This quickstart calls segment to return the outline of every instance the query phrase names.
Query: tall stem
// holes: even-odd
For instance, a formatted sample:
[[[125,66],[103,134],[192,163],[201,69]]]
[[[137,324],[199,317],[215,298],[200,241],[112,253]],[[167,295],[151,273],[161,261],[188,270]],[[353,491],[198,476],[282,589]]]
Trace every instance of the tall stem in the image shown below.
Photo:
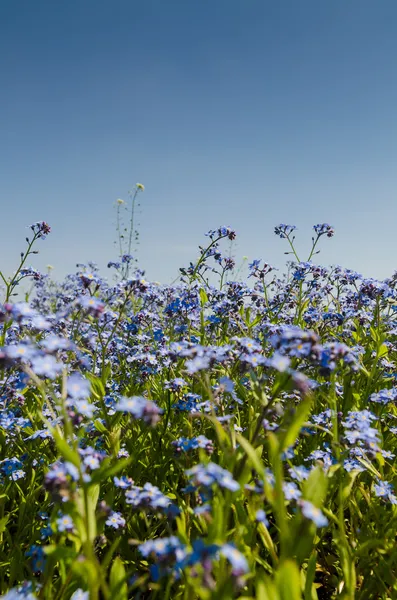
[[[132,246],[132,242],[134,230],[134,223],[135,207],[135,203],[137,195],[140,189],[136,188],[132,198],[131,210],[130,219],[129,238],[128,243],[128,254],[131,255]],[[129,273],[130,264],[128,260],[126,264],[125,274],[125,278],[127,278]]]

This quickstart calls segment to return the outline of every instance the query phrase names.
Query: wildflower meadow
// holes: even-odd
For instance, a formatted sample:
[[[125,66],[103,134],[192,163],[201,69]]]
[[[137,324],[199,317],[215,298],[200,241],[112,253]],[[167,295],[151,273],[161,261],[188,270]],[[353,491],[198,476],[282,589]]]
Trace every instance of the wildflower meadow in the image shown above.
[[[194,262],[181,267],[172,286],[147,281],[134,256],[137,239],[135,211],[143,186],[138,184],[129,200],[117,202],[117,255],[104,274],[92,263],[80,265],[60,283],[29,265],[52,231],[45,221],[29,226],[25,246],[14,274],[1,273],[0,336],[0,592],[2,599],[100,600],[250,600],[397,599],[397,504],[395,455],[397,446],[397,273],[384,281],[368,279],[345,267],[318,265],[318,251],[335,232],[329,224],[315,224],[308,254],[300,257],[295,244],[296,227],[282,223],[275,227],[275,243],[284,244],[288,262],[284,272],[257,258],[239,270],[229,248],[237,233],[224,225],[205,234]]]

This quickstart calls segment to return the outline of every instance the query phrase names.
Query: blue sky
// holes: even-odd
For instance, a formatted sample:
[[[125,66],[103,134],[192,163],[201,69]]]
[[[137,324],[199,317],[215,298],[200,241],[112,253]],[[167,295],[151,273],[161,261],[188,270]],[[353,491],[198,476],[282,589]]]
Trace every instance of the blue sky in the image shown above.
[[[368,276],[386,277],[397,268],[397,167],[397,3],[393,0],[277,0],[144,0],[69,0],[65,2],[18,0],[2,0],[0,7],[0,137],[1,267],[11,273],[23,244],[27,225],[42,218],[50,223],[54,233],[41,245],[40,255],[31,261],[34,266],[54,265],[57,277],[75,269],[75,263],[92,259],[103,265],[115,256],[114,201],[127,196],[127,191],[138,181],[147,186],[142,198],[140,261],[150,279],[169,281],[176,276],[179,268],[194,258],[206,230],[225,224],[237,229],[236,257],[262,258],[281,268],[285,260],[283,241],[273,236],[274,225],[283,222],[297,225],[299,247],[308,248],[313,224],[325,221],[335,225],[336,237],[325,241],[318,261],[357,269]]]

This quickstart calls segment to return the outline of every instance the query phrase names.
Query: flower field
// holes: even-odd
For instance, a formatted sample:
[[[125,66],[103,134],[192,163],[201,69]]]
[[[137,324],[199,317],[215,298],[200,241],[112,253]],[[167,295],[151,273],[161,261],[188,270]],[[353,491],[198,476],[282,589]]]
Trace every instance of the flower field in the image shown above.
[[[397,599],[397,504],[395,456],[397,444],[397,275],[381,282],[341,267],[323,267],[315,263],[319,246],[335,233],[329,224],[314,225],[311,251],[304,262],[295,249],[294,226],[280,224],[274,231],[291,259],[284,274],[261,260],[253,260],[243,281],[228,250],[236,234],[229,226],[209,231],[199,249],[198,258],[180,271],[179,280],[171,286],[149,283],[121,243],[125,239],[132,248],[134,226],[131,220],[129,237],[120,235],[120,255],[104,277],[93,264],[78,265],[77,271],[58,283],[27,265],[51,231],[44,221],[30,227],[26,247],[14,275],[2,274],[2,298],[0,308],[0,593],[4,599],[97,600],[233,600]],[[24,299],[19,292],[26,280],[34,284]]]

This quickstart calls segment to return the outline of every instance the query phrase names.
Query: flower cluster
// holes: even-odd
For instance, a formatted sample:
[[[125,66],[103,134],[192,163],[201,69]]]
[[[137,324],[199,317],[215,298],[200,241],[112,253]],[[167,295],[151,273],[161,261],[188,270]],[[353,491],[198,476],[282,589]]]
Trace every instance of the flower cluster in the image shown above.
[[[381,282],[340,266],[326,267],[312,262],[320,245],[335,234],[329,223],[315,224],[311,249],[303,261],[295,245],[295,225],[280,224],[274,229],[293,258],[284,274],[264,260],[245,260],[240,268],[232,252],[235,230],[223,226],[209,231],[196,261],[181,270],[181,278],[168,286],[152,282],[136,266],[133,222],[131,239],[121,239],[119,256],[108,264],[116,269],[109,282],[94,263],[81,264],[60,283],[26,265],[34,244],[51,230],[44,221],[32,225],[21,267],[11,279],[3,276],[4,292],[0,307],[0,436],[1,534],[0,561],[4,568],[0,586],[4,599],[49,597],[70,599],[146,597],[191,598],[253,598],[267,593],[268,597],[373,597],[394,598],[393,551],[395,543],[397,416],[397,274]],[[116,210],[132,209],[142,184],[136,184],[128,204],[118,200]],[[35,290],[23,300],[15,294],[28,276]]]

